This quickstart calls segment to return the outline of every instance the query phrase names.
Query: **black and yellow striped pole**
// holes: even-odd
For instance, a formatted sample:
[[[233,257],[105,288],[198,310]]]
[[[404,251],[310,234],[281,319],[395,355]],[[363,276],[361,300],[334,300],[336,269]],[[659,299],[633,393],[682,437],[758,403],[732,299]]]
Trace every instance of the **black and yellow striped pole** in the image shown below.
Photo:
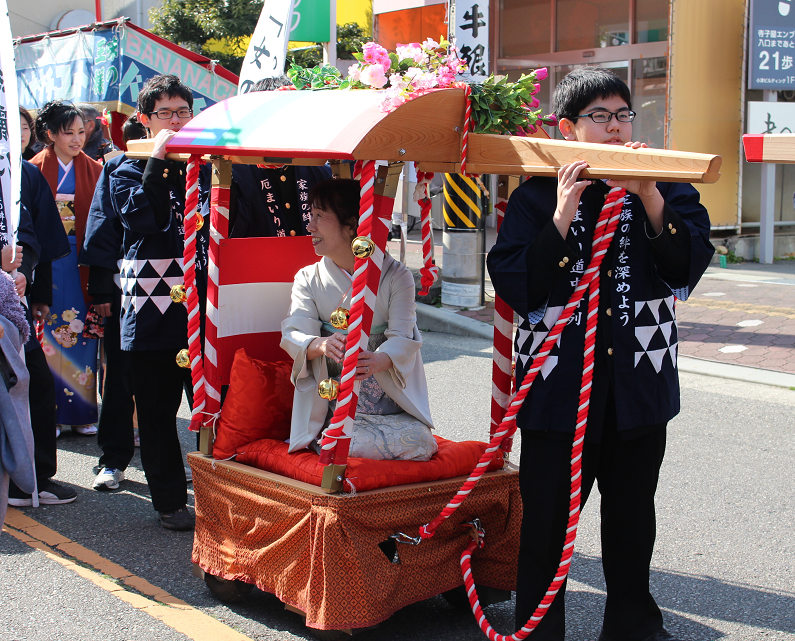
[[[483,305],[483,242],[485,231],[485,216],[482,211],[482,196],[480,187],[474,177],[457,174],[444,174],[443,209],[444,226],[443,233],[444,250],[442,276],[442,303],[451,306],[472,308]]]

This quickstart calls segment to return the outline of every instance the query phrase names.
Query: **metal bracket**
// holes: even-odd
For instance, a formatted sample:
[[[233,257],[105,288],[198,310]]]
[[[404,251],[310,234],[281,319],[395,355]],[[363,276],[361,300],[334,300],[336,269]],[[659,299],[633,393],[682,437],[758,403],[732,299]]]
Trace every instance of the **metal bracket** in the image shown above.
[[[324,467],[321,483],[321,489],[328,493],[337,493],[342,491],[345,474],[346,465],[331,464]]]

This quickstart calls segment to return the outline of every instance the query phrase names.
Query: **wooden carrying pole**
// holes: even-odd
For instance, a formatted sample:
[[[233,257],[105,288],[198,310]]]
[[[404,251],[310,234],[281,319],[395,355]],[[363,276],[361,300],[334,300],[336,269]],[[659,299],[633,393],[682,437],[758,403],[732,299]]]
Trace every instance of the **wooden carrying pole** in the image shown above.
[[[795,134],[745,134],[742,139],[747,162],[785,164],[795,164]]]

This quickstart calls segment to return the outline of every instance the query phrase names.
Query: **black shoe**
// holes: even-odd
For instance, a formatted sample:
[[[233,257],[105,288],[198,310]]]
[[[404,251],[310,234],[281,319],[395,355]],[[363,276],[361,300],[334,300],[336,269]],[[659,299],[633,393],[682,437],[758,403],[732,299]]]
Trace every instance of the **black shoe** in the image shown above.
[[[158,516],[160,525],[167,529],[179,531],[189,531],[194,529],[195,525],[195,517],[188,511],[187,507],[182,507],[176,510],[165,512],[158,512]]]
[[[642,641],[682,641],[671,634],[663,628],[661,629],[643,639]],[[603,632],[599,636],[599,641],[615,641]]]
[[[77,494],[75,490],[64,486],[49,480],[39,490],[39,503],[43,505],[53,505],[70,503],[76,500]],[[29,494],[22,497],[9,497],[8,504],[15,507],[27,507],[32,506],[32,499]]]

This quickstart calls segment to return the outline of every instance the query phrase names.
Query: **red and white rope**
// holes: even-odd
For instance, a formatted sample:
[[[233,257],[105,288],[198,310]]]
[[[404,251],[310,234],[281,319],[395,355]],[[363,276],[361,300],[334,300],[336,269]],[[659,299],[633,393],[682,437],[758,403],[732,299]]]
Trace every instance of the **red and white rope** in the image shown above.
[[[504,301],[500,297],[495,295],[494,318],[494,330],[491,415],[490,436],[494,435],[498,429],[509,407],[512,392],[513,370],[513,309]],[[499,199],[495,206],[495,210],[497,214],[497,229],[498,233],[502,223],[507,203],[506,199]],[[511,452],[513,438],[506,438],[501,445],[501,449],[506,452]]]
[[[229,229],[229,214],[230,192],[229,186],[213,185],[211,192],[210,223],[210,232],[208,258],[208,284],[205,327],[205,353],[204,368],[206,397],[204,414],[210,417],[209,422],[220,410],[220,379],[217,354],[219,313],[219,260],[220,242],[228,237]]]
[[[190,359],[193,394],[192,416],[189,428],[192,431],[199,431],[205,406],[205,382],[201,344],[201,314],[196,282],[196,271],[195,267],[198,205],[199,199],[199,184],[198,179],[200,166],[203,162],[200,155],[191,155],[187,166],[185,211],[183,224],[184,230],[184,248],[183,261],[184,281],[187,297],[188,323],[188,347]]]
[[[590,262],[559,318],[544,341],[510,407],[501,425],[472,474],[458,493],[435,520],[419,529],[422,539],[431,537],[442,522],[452,514],[472,490],[493,457],[503,438],[512,436],[516,429],[515,418],[532,384],[572,314],[584,296],[586,290],[590,290],[586,328],[583,372],[576,427],[572,448],[571,465],[570,511],[559,568],[544,597],[531,618],[518,632],[508,636],[497,633],[490,625],[480,606],[470,566],[471,553],[479,543],[473,540],[462,554],[461,563],[464,580],[471,606],[481,628],[491,641],[521,641],[535,629],[547,611],[568,574],[579,520],[581,501],[581,475],[582,453],[592,385],[594,354],[599,301],[599,269],[614,235],[623,206],[626,190],[614,188],[609,193],[595,228]]]
[[[414,197],[421,209],[421,224],[423,259],[423,266],[420,270],[421,280],[421,289],[417,295],[424,296],[429,295],[430,288],[438,279],[438,266],[435,265],[433,249],[433,235],[431,221],[431,212],[432,204],[430,198],[430,184],[434,176],[434,172],[423,172],[416,168],[418,163],[415,163],[417,178],[417,186],[415,190]]]
[[[467,172],[467,159],[468,137],[469,131],[471,127],[471,116],[472,112],[471,99],[471,88],[468,84],[464,86],[466,104],[465,105],[465,115],[462,136],[461,161],[460,166],[461,174],[465,176],[469,175]]]
[[[383,259],[383,246],[377,246],[376,251],[371,257],[364,259],[356,258],[354,267],[352,297],[345,354],[335,412],[321,442],[320,465],[345,464],[349,449],[360,384],[355,378],[360,351],[367,348],[372,321],[373,310]],[[372,238],[375,224],[379,224],[374,213],[375,161],[367,160],[362,163],[361,170],[360,212],[357,236]],[[377,264],[373,259],[378,257],[380,251],[380,259]],[[374,280],[375,288],[371,288]]]

